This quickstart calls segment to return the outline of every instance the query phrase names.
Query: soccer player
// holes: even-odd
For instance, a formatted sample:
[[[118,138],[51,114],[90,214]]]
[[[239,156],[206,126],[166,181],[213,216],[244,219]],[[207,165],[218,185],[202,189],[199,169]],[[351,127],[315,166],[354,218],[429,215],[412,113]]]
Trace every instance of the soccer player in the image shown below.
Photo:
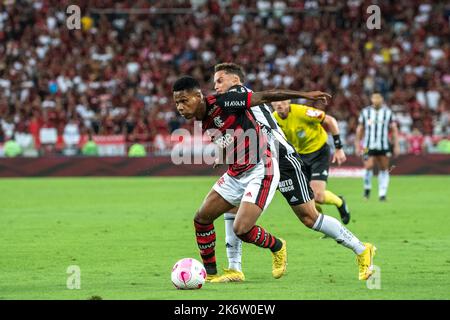
[[[393,112],[384,103],[384,99],[380,93],[373,93],[371,96],[372,105],[365,107],[359,115],[358,124],[356,131],[355,150],[357,155],[363,156],[364,160],[364,198],[369,199],[371,190],[374,165],[378,166],[378,193],[380,201],[386,201],[387,192],[389,184],[389,158],[393,153],[396,157],[399,153],[398,129]],[[392,133],[392,146],[389,140],[389,133]],[[363,138],[363,150],[360,144]]]
[[[274,236],[255,223],[272,199],[278,184],[280,176],[277,158],[273,156],[271,148],[267,141],[267,136],[256,122],[250,110],[251,106],[292,98],[301,97],[314,100],[325,99],[330,96],[321,92],[304,93],[288,90],[277,90],[253,93],[249,92],[242,93],[232,92],[217,96],[209,96],[205,98],[201,92],[199,83],[193,77],[182,77],[173,84],[173,96],[178,112],[186,119],[202,120],[202,130],[209,133],[226,155],[226,159],[229,166],[227,171],[216,183],[195,215],[194,220],[197,243],[208,277],[214,277],[217,273],[215,250],[215,243],[216,237],[213,223],[215,219],[235,206],[239,206],[233,226],[234,233],[244,242],[252,243],[260,247],[270,249],[273,257],[272,274],[274,278],[279,278],[285,273],[287,261],[286,241]],[[257,138],[252,143],[244,135],[251,131],[255,133]]]
[[[267,104],[262,104],[249,108],[259,124],[268,131],[272,133],[272,137],[278,141],[278,157],[281,175],[279,189],[301,222],[307,227],[322,233],[355,252],[359,266],[359,280],[367,280],[372,273],[372,263],[375,247],[369,243],[362,243],[335,218],[317,212],[313,198],[313,193],[303,172],[303,163],[291,144],[285,140],[284,134],[273,117],[270,108]],[[234,208],[225,214],[226,247],[229,264],[228,269],[224,269],[224,274],[211,280],[211,282],[237,282],[246,280],[241,266],[242,254],[242,243],[233,231],[234,218],[238,208]],[[250,90],[243,86],[244,74],[241,66],[231,63],[224,63],[215,66],[214,82],[215,90],[219,95],[231,91],[249,92]]]
[[[307,169],[310,185],[314,192],[314,198],[317,203],[322,204],[327,204],[336,206],[340,214],[342,222],[347,225],[350,220],[350,213],[343,197],[335,195],[334,193],[326,189],[327,181],[329,173],[330,148],[327,143],[328,137],[327,131],[323,127],[324,124],[332,135],[334,141],[335,149],[332,160],[332,164],[336,162],[340,165],[347,160],[342,147],[337,121],[334,117],[327,115],[321,110],[304,105],[292,104],[290,100],[272,103],[275,111],[273,115],[286,136],[287,140],[292,143],[299,154]]]

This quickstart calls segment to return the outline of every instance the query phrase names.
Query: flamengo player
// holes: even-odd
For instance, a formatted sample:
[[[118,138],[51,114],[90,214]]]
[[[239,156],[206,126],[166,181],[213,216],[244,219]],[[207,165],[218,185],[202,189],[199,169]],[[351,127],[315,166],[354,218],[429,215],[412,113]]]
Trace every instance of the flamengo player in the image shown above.
[[[249,111],[250,106],[293,98],[304,98],[314,100],[325,99],[330,96],[321,92],[304,93],[287,90],[280,90],[252,93],[228,93],[218,96],[211,96],[204,98],[198,82],[193,77],[182,77],[173,84],[173,96],[178,112],[187,119],[194,118],[203,122],[202,127],[203,131],[212,131],[212,137],[216,136],[218,130],[221,136],[214,141],[224,148],[229,169],[217,182],[207,196],[194,218],[194,223],[198,247],[207,273],[210,277],[217,274],[215,251],[215,243],[216,237],[213,222],[221,215],[234,207],[239,206],[233,226],[234,232],[242,241],[270,249],[273,255],[272,274],[274,278],[279,278],[285,273],[287,260],[286,242],[270,234],[262,227],[255,225],[258,218],[270,203],[277,188],[280,176],[277,159],[272,154],[272,150],[267,142],[267,138]],[[246,134],[250,129],[256,133],[257,140],[255,145],[250,145],[248,139],[242,139],[242,135]],[[229,130],[233,130],[234,134],[230,136]]]
[[[280,180],[279,189],[297,216],[305,226],[332,238],[338,243],[350,249],[356,254],[359,267],[359,280],[366,280],[372,275],[373,256],[376,248],[370,243],[362,243],[335,218],[317,212],[309,183],[303,173],[305,167],[292,145],[287,142],[281,129],[274,118],[269,108],[265,103],[249,109],[261,127],[268,128],[279,144],[279,154]],[[241,266],[242,248],[240,239],[234,234],[233,229],[236,208],[225,212],[225,223],[227,255],[229,262],[229,268],[225,270],[224,274],[211,280],[211,282],[239,282],[245,279]],[[242,85],[244,74],[242,69],[239,65],[232,63],[223,63],[215,66],[214,85],[217,93],[222,94],[232,91],[246,92],[251,91]]]

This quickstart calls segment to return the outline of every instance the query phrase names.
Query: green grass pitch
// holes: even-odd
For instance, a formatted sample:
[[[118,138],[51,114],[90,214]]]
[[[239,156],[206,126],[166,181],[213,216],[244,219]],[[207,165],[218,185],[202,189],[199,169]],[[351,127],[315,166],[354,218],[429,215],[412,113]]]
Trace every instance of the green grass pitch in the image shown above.
[[[0,299],[89,299],[96,296],[106,299],[385,299],[450,299],[450,216],[449,177],[425,176],[391,177],[388,203],[380,203],[377,199],[377,179],[374,179],[373,197],[367,202],[362,199],[362,179],[330,179],[329,189],[345,196],[352,211],[352,220],[348,226],[361,240],[373,242],[379,248],[374,263],[381,268],[381,288],[369,290],[364,282],[357,280],[357,267],[354,254],[329,239],[320,239],[321,234],[308,229],[299,222],[279,192],[258,223],[271,232],[287,240],[288,250],[288,272],[283,278],[276,280],[271,277],[271,256],[269,251],[244,243],[243,265],[247,280],[243,283],[219,284],[205,284],[201,290],[181,291],[174,289],[170,279],[171,268],[178,259],[191,256],[200,260],[194,237],[192,216],[217,178],[211,177],[146,178],[112,178],[0,179]],[[226,267],[223,218],[216,221],[218,268]],[[81,290],[67,289],[67,268],[72,265],[79,266],[81,271]],[[325,212],[338,218],[337,209],[326,205]]]

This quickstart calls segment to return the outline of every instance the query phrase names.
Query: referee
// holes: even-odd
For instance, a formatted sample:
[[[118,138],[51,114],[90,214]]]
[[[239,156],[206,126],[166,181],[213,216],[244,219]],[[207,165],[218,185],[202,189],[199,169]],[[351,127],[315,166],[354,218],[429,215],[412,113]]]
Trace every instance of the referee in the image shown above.
[[[385,105],[381,93],[373,93],[371,96],[372,105],[363,108],[359,116],[356,134],[355,146],[356,154],[364,157],[364,166],[365,170],[364,177],[364,196],[367,200],[370,196],[371,186],[371,181],[373,174],[373,168],[375,164],[378,167],[379,201],[385,201],[389,183],[389,157],[391,157],[393,151],[394,156],[399,155],[398,130],[392,110]],[[392,141],[389,140],[389,134],[391,134]],[[362,145],[361,149],[361,141],[363,141]]]
[[[344,224],[348,224],[350,220],[350,211],[343,197],[335,194],[327,189],[327,184],[329,172],[330,149],[327,143],[328,137],[327,129],[332,134],[335,147],[335,151],[332,158],[332,163],[337,162],[339,166],[346,161],[346,157],[340,137],[338,124],[335,118],[318,109],[304,105],[298,104],[291,104],[289,100],[271,103],[274,109],[273,115],[288,140],[295,148],[304,164],[310,185],[314,193],[314,198],[316,202],[317,209],[321,211],[320,207],[317,203],[322,204],[334,205],[338,209],[341,219]]]

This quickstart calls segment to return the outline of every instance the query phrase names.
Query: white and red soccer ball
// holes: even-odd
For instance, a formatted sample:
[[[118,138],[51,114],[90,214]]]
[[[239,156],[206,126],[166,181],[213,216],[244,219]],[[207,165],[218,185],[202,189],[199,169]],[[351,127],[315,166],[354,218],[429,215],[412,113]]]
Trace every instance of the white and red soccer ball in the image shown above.
[[[200,289],[204,283],[207,275],[206,271],[203,265],[198,261],[194,259],[190,258],[185,258],[180,260],[176,263],[172,269],[171,278],[172,282],[176,288],[184,290],[189,289]]]

